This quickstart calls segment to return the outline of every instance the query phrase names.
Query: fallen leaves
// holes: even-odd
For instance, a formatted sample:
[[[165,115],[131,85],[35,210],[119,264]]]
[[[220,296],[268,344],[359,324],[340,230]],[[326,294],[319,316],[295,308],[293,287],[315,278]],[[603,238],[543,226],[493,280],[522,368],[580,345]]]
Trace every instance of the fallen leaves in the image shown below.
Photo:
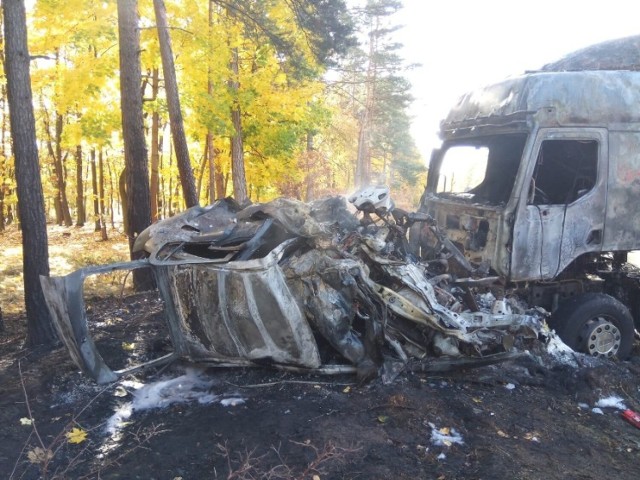
[[[72,430],[66,433],[68,443],[73,444],[78,444],[83,442],[86,440],[87,434],[83,429],[79,428],[73,428]]]
[[[36,447],[28,452],[27,455],[30,463],[35,464],[41,464],[47,462],[53,458],[53,452],[47,448],[46,450],[40,447]]]
[[[445,427],[437,428],[434,424],[429,422],[428,425],[432,428],[431,435],[431,441],[433,445],[440,446],[450,447],[454,444],[465,444],[461,434],[457,432],[455,428],[449,427]]]
[[[451,436],[451,429],[448,427],[443,427],[438,430],[438,431],[443,437],[442,443],[449,448],[452,444],[451,438],[447,438]]]
[[[385,415],[380,415],[377,417],[377,421],[382,424],[387,423],[389,419],[389,417]]]
[[[68,233],[69,227],[47,226],[47,235],[49,247],[49,264],[52,275],[65,275],[78,268],[88,265],[95,265],[126,261],[129,257],[128,244],[125,238],[118,235],[106,242],[96,242],[96,233],[88,222],[85,229],[73,228],[73,237],[64,236],[63,233]],[[0,265],[0,303],[3,307],[4,313],[19,314],[24,313],[24,302],[22,244],[21,232],[13,225],[0,235],[2,246],[3,261]],[[122,278],[119,274],[107,274],[88,278],[85,287],[85,292],[93,294],[108,292],[119,293],[121,288],[121,280],[112,285],[113,278]],[[110,282],[99,281],[100,277],[110,277]]]

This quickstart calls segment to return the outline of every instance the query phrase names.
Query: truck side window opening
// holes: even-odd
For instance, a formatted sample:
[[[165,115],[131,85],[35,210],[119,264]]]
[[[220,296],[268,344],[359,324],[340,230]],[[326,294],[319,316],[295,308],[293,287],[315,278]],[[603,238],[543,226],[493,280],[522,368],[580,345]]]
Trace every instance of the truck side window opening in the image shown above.
[[[464,140],[447,145],[443,152],[443,157],[438,174],[437,193],[441,196],[453,197],[459,200],[464,200],[492,205],[499,205],[507,202],[511,194],[516,176],[521,161],[527,134],[505,134]]]
[[[547,205],[554,204],[563,205],[572,203],[589,192],[594,187],[597,180],[598,142],[594,140],[545,140],[541,144],[529,192],[529,203],[535,205]]]

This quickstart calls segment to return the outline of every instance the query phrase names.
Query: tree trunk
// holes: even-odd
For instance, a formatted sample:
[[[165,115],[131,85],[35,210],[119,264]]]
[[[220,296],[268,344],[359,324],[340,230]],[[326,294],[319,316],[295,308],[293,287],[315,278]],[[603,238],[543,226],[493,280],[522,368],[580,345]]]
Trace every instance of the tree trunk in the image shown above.
[[[126,172],[127,210],[127,231],[131,256],[132,260],[137,258],[143,253],[134,254],[133,247],[135,239],[151,222],[148,162],[143,121],[142,95],[141,90],[140,41],[138,21],[137,0],[117,0],[118,18],[121,108]],[[145,270],[134,270],[133,280],[136,290],[148,289],[151,285],[149,272]]]
[[[209,187],[208,196],[210,205],[216,200],[216,191],[220,198],[224,198],[224,192],[222,191],[223,181],[218,162],[217,153],[215,149],[213,133],[212,129],[208,128],[206,137],[208,164]],[[214,2],[210,0],[208,7],[208,38],[210,46],[213,42],[214,36],[213,20],[214,16],[213,6],[214,8]],[[207,69],[207,94],[211,97],[213,93],[212,66],[210,60]]]
[[[63,223],[63,219],[61,203],[59,196],[59,190],[56,189],[56,195],[53,200],[55,214],[56,224],[60,227]]]
[[[114,194],[115,190],[114,185],[114,173],[110,163],[107,163],[107,167],[109,175],[109,205],[110,221],[112,229],[115,229],[115,222],[114,201]]]
[[[173,57],[167,22],[165,5],[163,0],[153,0],[160,47],[170,124],[184,199],[187,207],[198,205],[198,198],[184,129]]]
[[[377,32],[380,26],[380,19],[376,16],[375,23],[375,27],[369,32],[370,42],[369,47],[368,64],[366,78],[366,94],[364,104],[364,108],[361,114],[358,141],[356,167],[355,179],[357,187],[363,187],[371,183],[371,163],[370,140],[370,126],[373,107],[375,102],[377,75]]]
[[[11,130],[15,160],[19,214],[22,231],[23,260],[25,303],[27,319],[27,342],[28,346],[43,345],[52,346],[56,341],[56,335],[50,314],[46,304],[40,283],[40,275],[49,276],[48,245],[44,199],[40,174],[29,68],[29,56],[27,48],[27,33],[24,0],[3,0],[2,5],[4,21],[6,72]]]
[[[125,232],[130,232],[129,215],[129,204],[127,190],[127,173],[125,168],[121,173],[119,177],[118,186],[119,195],[120,199],[120,203],[122,207],[122,214],[123,224]]]
[[[7,205],[7,217],[6,224],[9,225],[14,221],[14,210],[12,206],[11,205]]]
[[[99,153],[98,160],[99,163],[98,167],[99,179],[99,203],[100,211],[101,233],[101,237],[103,241],[109,240],[108,239],[106,224],[105,198],[104,181],[104,170],[103,153],[101,148]]]
[[[98,184],[96,162],[96,152],[92,147],[90,155],[90,163],[91,179],[92,187],[93,209],[93,213],[95,225],[94,231],[96,232],[101,231],[101,220],[99,206],[99,201]]]
[[[168,175],[159,175],[159,186],[158,205],[160,213],[159,214],[163,218],[167,218],[167,203],[166,199],[167,185],[167,176],[170,178],[171,174]],[[165,160],[164,155],[162,148],[160,148],[159,161],[159,172],[162,172],[164,169]],[[164,135],[166,124],[160,126],[159,135],[159,146],[164,146]]]
[[[239,58],[237,48],[233,48],[231,67],[233,78],[229,83],[235,99],[231,114],[232,123],[234,128],[234,133],[230,139],[231,149],[232,176],[234,193],[234,197],[237,202],[242,205],[250,202],[247,193],[247,189],[244,160],[242,123],[241,116],[241,111],[238,98],[239,84]]]
[[[209,139],[208,134],[205,139],[205,146],[204,151],[200,165],[199,169],[199,173],[197,179],[197,183],[196,187],[198,200],[200,199],[205,169],[208,163],[208,143]]]
[[[61,144],[63,127],[64,123],[63,116],[56,112],[55,129],[53,137],[47,124],[48,140],[47,144],[51,158],[52,156],[55,175],[56,195],[54,202],[56,213],[56,220],[59,226],[63,223],[68,227],[73,225],[66,192],[66,178],[64,166],[65,158],[63,158]]]
[[[239,107],[235,107],[232,111],[232,121],[235,133],[231,138],[231,154],[234,197],[241,205],[249,202],[247,190],[244,162],[243,141],[242,134],[241,113]]]
[[[226,177],[222,170],[219,158],[214,158],[214,164],[210,166],[210,169],[213,170],[213,174],[215,177],[215,192],[211,192],[214,196],[213,200],[215,200],[217,194],[217,198],[225,198],[227,190],[227,184]]]
[[[0,232],[4,231],[6,227],[5,226],[5,216],[4,195],[4,189],[2,185],[0,185]]]
[[[170,172],[168,176],[169,177],[168,182],[167,197],[165,201],[167,205],[168,212],[168,216],[171,217],[174,215],[172,208],[173,208],[173,177]],[[172,166],[173,156],[171,152],[171,146],[170,144],[169,153],[169,157],[168,162],[169,166],[168,171],[171,172],[172,170]],[[171,144],[171,139],[169,139],[169,143]]]
[[[227,189],[228,189],[229,179],[229,173],[228,173],[224,175],[223,180],[223,184],[222,191],[226,193]]]
[[[73,225],[73,221],[71,216],[66,189],[66,169],[65,165],[66,161],[66,153],[63,158],[61,142],[64,123],[63,115],[56,113],[56,155],[57,169],[59,173],[59,189],[62,213],[65,226],[69,227]]]
[[[159,183],[159,114],[157,106],[155,106],[152,114],[151,135],[151,168],[150,189],[151,211],[151,221],[154,222],[158,220],[158,216],[159,210],[158,205]],[[157,68],[154,68],[152,74],[152,100],[157,100],[159,87],[159,72]]]
[[[82,149],[81,145],[77,145],[76,149],[76,209],[77,217],[76,226],[80,227],[84,226],[86,219],[84,188],[83,175],[83,166]]]
[[[2,172],[2,176],[0,176],[0,232],[5,230],[6,226],[5,219],[5,195],[10,195],[10,190],[5,184],[5,180],[7,173],[7,166],[9,162],[6,156],[6,153],[4,145],[4,131],[2,134],[3,138],[2,142],[2,146],[0,149],[0,171]],[[4,107],[3,109],[3,129],[4,127]]]
[[[305,201],[309,202],[313,200],[315,195],[315,185],[317,164],[316,166],[317,157],[313,142],[314,138],[313,132],[309,131],[307,132],[305,157],[306,167],[306,184]]]
[[[369,138],[369,124],[368,113],[365,106],[365,111],[362,112],[359,130],[357,152],[356,169],[355,173],[356,187],[360,188],[366,186],[370,183],[370,161]]]
[[[7,116],[5,107],[6,103],[6,86],[2,85],[0,88],[1,96],[1,106],[0,111],[2,115],[0,146],[0,170],[3,174],[0,178],[0,232],[5,230],[5,206],[4,202],[5,194],[5,180],[7,173],[7,168],[8,162],[5,145],[6,139],[6,124]],[[0,52],[2,56],[2,61],[0,66],[4,72],[5,70],[4,65],[5,65],[3,52]]]
[[[217,156],[214,144],[214,139],[211,130],[209,130],[206,138],[207,150],[208,168],[209,186],[208,195],[209,203],[213,203],[216,199],[216,191],[218,191],[221,199],[224,194],[221,190],[221,182],[220,185],[216,185],[220,176],[216,173]],[[220,190],[217,190],[219,186]]]

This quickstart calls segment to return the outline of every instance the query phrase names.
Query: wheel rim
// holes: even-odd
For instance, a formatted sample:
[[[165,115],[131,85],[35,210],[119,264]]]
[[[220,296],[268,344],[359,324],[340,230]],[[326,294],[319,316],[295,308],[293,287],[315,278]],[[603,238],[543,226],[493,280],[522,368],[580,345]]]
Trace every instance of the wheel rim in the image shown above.
[[[600,357],[611,357],[616,355],[620,347],[621,338],[621,334],[617,326],[606,317],[600,316],[592,319],[585,324],[583,339],[585,349],[590,355]]]

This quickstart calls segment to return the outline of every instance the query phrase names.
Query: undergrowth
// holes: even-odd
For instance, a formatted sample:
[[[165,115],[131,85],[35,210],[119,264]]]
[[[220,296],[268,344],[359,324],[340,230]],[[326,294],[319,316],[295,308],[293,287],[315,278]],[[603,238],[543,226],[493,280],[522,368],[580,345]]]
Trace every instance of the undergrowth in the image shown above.
[[[92,225],[81,228],[48,225],[49,260],[51,276],[66,275],[82,267],[128,261],[128,247],[127,238],[117,229],[109,230],[109,240],[101,241],[100,232],[95,232]],[[24,312],[24,298],[21,231],[14,225],[10,225],[6,230],[0,233],[0,250],[2,254],[2,262],[0,262],[0,306],[5,314],[16,314]],[[98,294],[102,295],[120,293],[127,272],[115,272],[115,273],[87,279],[84,290],[88,294]]]

